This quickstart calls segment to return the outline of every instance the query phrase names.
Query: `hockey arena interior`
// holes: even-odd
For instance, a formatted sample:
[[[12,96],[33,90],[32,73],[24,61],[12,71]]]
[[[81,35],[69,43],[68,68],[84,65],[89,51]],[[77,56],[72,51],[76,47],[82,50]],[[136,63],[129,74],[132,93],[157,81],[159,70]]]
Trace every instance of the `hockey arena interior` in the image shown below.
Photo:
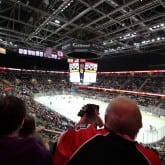
[[[60,135],[65,131],[73,127],[81,119],[77,115],[81,108],[85,105],[90,103],[99,105],[100,109],[100,115],[103,120],[106,108],[113,98],[120,96],[126,96],[131,99],[136,101],[142,114],[142,118],[143,126],[135,139],[145,146],[150,147],[159,152],[163,164],[165,164],[165,0],[95,0],[91,1],[87,0],[6,0],[0,0],[0,95],[4,96],[9,95],[17,96],[25,101],[28,113],[35,118],[37,127],[42,129],[40,133],[44,141],[48,141],[51,149],[53,143],[57,141]]]

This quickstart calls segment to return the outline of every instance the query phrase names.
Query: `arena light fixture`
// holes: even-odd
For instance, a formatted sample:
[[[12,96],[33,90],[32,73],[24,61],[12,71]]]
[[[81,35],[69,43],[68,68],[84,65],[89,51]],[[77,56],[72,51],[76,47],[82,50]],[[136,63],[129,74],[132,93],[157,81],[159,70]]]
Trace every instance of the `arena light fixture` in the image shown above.
[[[72,2],[73,4],[73,0],[72,0],[68,2],[67,2],[64,7],[61,8],[61,12],[62,12],[66,9],[71,5]],[[64,2],[66,1],[64,0],[63,0]]]
[[[149,26],[149,30],[153,31],[160,30],[165,28],[165,23],[160,23],[155,25],[154,25],[150,27]]]
[[[133,33],[128,33],[124,35],[119,37],[120,40],[123,40],[132,38],[136,36],[138,34],[135,32]]]
[[[165,37],[162,37],[158,36],[157,38],[147,39],[149,40],[144,40],[138,43],[133,43],[134,46],[141,46],[154,43],[156,42],[160,42],[165,40]]]
[[[60,24],[60,21],[56,19],[54,22],[58,24]]]

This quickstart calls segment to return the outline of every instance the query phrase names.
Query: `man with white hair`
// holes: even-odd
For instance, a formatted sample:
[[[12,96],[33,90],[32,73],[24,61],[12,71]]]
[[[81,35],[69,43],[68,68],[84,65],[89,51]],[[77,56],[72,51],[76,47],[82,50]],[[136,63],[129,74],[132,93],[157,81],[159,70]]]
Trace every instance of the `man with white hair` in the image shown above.
[[[102,164],[111,165],[162,165],[159,156],[154,152],[135,141],[135,138],[139,130],[142,126],[142,117],[139,109],[136,103],[128,98],[123,96],[120,96],[112,100],[112,101],[108,106],[106,110],[105,117],[105,127],[110,133],[103,135],[97,135],[92,138],[80,148],[74,154],[70,159],[66,165],[83,165],[87,164],[104,165]]]

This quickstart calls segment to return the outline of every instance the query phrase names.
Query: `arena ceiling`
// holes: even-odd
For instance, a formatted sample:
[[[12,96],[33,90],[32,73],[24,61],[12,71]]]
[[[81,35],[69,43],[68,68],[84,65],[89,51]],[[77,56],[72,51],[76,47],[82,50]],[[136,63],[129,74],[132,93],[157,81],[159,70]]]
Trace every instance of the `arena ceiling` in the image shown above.
[[[43,49],[48,46],[51,46],[55,49],[59,49],[65,44],[71,42],[82,42],[80,43],[92,42],[101,44],[106,47],[106,51],[100,54],[99,57],[117,56],[120,55],[143,53],[153,53],[164,54],[165,48],[165,0],[0,0],[0,44],[12,49],[16,49],[19,47],[37,49]]]

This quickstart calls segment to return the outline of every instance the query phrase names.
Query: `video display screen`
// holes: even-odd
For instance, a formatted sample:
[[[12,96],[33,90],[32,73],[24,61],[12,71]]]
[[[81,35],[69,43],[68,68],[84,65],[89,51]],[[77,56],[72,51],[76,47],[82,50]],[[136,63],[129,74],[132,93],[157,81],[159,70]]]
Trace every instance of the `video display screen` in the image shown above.
[[[53,48],[51,47],[47,47],[44,52],[44,57],[51,58],[52,58],[53,50]]]
[[[77,83],[81,82],[80,81],[79,67],[79,63],[77,62],[71,62],[73,63],[69,63],[69,68],[70,74],[69,72],[70,76],[70,82]]]
[[[90,62],[69,62],[69,68],[70,78],[70,82],[77,83],[95,83],[96,81],[97,74],[97,70],[98,64]]]
[[[53,59],[57,59],[59,60],[63,58],[63,52],[60,50],[54,52],[53,49],[54,48],[48,47],[44,50],[46,51],[35,50],[20,48],[18,49],[18,53],[22,55],[36,56],[41,57],[49,58]]]

